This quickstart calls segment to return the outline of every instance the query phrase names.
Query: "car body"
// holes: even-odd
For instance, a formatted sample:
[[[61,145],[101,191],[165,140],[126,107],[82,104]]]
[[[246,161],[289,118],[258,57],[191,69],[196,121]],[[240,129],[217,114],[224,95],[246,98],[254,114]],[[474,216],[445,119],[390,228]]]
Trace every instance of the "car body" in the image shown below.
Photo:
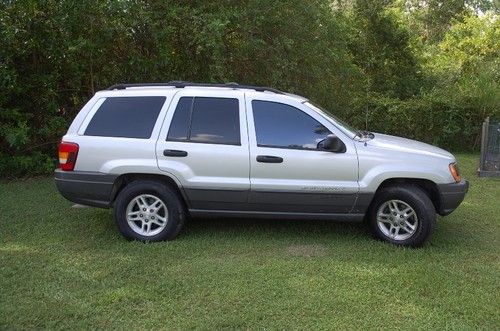
[[[378,193],[389,186],[421,190],[433,204],[425,208],[441,215],[448,215],[462,202],[469,184],[458,175],[455,157],[445,150],[417,141],[376,133],[358,132],[302,97],[267,88],[235,85],[190,84],[174,82],[165,84],[121,85],[96,93],[76,116],[62,141],[77,152],[62,155],[62,163],[71,162],[72,170],[57,169],[55,173],[57,187],[63,196],[76,203],[99,207],[116,207],[115,201],[123,189],[132,182],[142,181],[159,182],[177,194],[185,216],[214,216],[319,219],[358,221],[365,219]],[[146,236],[132,236],[132,239],[157,240]],[[334,147],[330,151],[322,144]],[[404,245],[413,243],[392,241]]]

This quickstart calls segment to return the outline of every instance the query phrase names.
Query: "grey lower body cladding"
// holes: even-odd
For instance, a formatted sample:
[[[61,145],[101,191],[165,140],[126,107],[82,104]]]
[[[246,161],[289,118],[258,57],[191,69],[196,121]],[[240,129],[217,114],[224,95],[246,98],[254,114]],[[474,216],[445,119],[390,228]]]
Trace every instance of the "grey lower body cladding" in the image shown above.
[[[328,219],[354,221],[362,220],[373,198],[374,193],[350,194],[279,192],[264,192],[239,190],[184,189],[183,192],[190,211],[193,216],[227,216],[312,219]],[[112,201],[115,194],[114,185],[118,175],[78,171],[69,172],[56,170],[55,175],[56,186],[62,195],[67,199],[73,202],[85,205],[107,208],[112,206]],[[464,198],[469,186],[467,180],[459,183],[444,184],[438,185],[439,196],[438,213],[442,215],[447,215],[457,208]]]
[[[357,200],[357,194],[347,194],[288,192],[255,191],[239,190],[185,189],[186,196],[189,201],[190,212],[193,216],[214,217],[231,217],[305,219],[324,219],[344,221],[362,221],[367,208],[373,194],[370,195],[370,199],[362,199],[367,205],[358,207],[354,213],[353,208]]]
[[[184,189],[183,191],[190,213],[194,216],[251,217],[301,219],[329,219],[351,221],[359,221],[363,219],[364,213],[372,196],[358,200],[367,205],[359,206],[354,210],[358,195],[352,194],[311,193],[279,192],[251,192],[247,190],[232,190]],[[79,171],[66,172],[58,169],[55,173],[55,182],[58,190],[66,199],[79,204],[105,208],[112,207],[115,190],[114,184],[118,175]]]
[[[186,187],[185,192],[189,202],[190,208],[199,209],[234,210],[264,212],[327,213],[350,213],[356,201],[356,194],[344,194],[289,192],[253,191],[243,190],[223,190],[201,189],[187,189]]]
[[[79,204],[106,208],[111,206],[112,191],[117,175],[105,174],[93,172],[74,171],[68,172],[57,169],[55,172],[55,180],[56,186],[60,193],[68,200]]]
[[[438,213],[443,216],[450,214],[453,211],[460,205],[469,189],[469,182],[465,180],[460,181],[462,182],[456,183],[446,184],[442,184],[438,185],[439,197],[439,208]]]

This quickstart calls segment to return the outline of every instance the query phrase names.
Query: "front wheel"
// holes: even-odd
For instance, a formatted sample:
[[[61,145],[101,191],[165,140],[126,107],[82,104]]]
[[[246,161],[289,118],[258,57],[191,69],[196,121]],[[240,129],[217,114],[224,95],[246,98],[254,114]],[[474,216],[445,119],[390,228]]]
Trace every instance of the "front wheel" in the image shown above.
[[[422,246],[432,233],[436,220],[436,215],[434,206],[431,200],[423,190],[417,186],[409,185],[399,185],[385,188],[378,192],[369,210],[369,219],[371,232],[377,238],[397,245],[404,246],[417,247]]]

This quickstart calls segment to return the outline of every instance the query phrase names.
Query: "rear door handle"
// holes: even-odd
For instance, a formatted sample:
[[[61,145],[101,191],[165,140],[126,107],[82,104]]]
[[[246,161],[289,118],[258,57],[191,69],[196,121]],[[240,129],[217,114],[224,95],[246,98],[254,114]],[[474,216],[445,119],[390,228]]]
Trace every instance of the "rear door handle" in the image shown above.
[[[264,155],[260,155],[256,157],[257,162],[266,163],[281,163],[283,162],[283,158],[275,156]]]
[[[167,149],[163,151],[163,155],[165,156],[176,157],[185,157],[189,154],[185,151],[179,150],[173,150]]]

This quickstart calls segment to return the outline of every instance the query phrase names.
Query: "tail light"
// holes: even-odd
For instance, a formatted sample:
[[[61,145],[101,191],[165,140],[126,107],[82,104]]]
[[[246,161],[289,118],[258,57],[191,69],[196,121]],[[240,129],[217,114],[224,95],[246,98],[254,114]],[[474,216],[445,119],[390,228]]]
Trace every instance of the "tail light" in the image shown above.
[[[457,183],[461,181],[461,176],[458,167],[457,163],[452,163],[449,165],[449,169],[452,176]]]
[[[60,142],[58,150],[59,158],[59,162],[61,170],[68,171],[73,171],[76,163],[79,148],[78,144],[74,143],[66,142]]]

